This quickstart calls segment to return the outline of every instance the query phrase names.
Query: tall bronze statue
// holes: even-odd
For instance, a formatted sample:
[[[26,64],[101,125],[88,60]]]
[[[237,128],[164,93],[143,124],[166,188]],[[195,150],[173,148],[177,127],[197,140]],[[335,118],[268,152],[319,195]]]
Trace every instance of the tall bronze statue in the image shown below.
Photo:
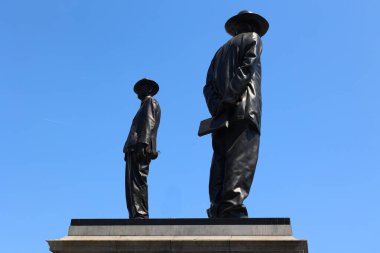
[[[157,144],[157,133],[160,121],[160,117],[161,113],[159,103],[152,97],[159,91],[159,86],[155,81],[144,78],[136,83],[134,87],[134,91],[138,96],[141,101],[141,105],[136,115],[133,120],[131,128],[126,142],[123,151],[125,155],[126,166],[125,183],[126,200],[129,213],[129,218],[134,219],[144,219],[149,218],[148,205],[148,191],[147,178],[149,171],[149,167],[151,160],[157,159],[158,153],[156,148]]]
[[[228,20],[225,25],[226,31],[233,37],[218,50],[211,62],[207,75],[206,85],[204,87],[204,94],[208,108],[212,116],[212,120],[208,122],[212,136],[213,155],[210,173],[209,191],[211,206],[207,211],[209,218],[217,218],[248,217],[248,212],[243,202],[249,193],[257,164],[260,138],[261,110],[262,105],[261,96],[261,61],[262,43],[261,38],[268,31],[269,23],[261,16],[248,11],[243,11]]]

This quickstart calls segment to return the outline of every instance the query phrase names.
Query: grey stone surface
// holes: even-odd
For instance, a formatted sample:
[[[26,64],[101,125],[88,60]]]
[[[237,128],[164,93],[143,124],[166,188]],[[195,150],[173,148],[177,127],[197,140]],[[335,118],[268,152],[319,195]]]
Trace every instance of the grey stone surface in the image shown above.
[[[298,240],[291,236],[197,236],[68,236],[61,239],[48,241],[51,251],[55,253],[82,253],[86,252],[91,253],[125,253],[129,252],[176,253],[189,252],[206,253],[229,252],[237,253],[241,252],[264,253],[308,253],[307,241],[303,240]]]
[[[210,225],[198,225],[194,226],[190,225],[181,225],[145,226],[135,226],[132,225],[128,226],[70,226],[69,231],[69,236],[148,236],[292,236],[291,225]]]
[[[308,253],[307,241],[297,239],[292,236],[292,230],[290,225],[232,225],[139,225],[81,226],[70,226],[68,236],[58,239],[47,241],[50,247],[50,251],[56,253],[225,253],[229,252],[234,253]]]

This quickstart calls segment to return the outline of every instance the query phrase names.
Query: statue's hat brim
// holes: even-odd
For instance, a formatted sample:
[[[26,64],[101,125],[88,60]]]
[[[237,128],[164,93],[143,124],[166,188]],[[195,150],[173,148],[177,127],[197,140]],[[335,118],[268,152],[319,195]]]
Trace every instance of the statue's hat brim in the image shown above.
[[[151,90],[151,94],[152,96],[156,94],[159,90],[159,86],[156,82],[152,80],[147,78],[144,78],[140,80],[134,85],[134,91],[137,95],[138,94],[142,91],[143,87],[149,87]]]
[[[225,24],[225,28],[227,32],[228,33],[233,36],[235,36],[235,32],[238,27],[242,23],[254,24],[257,28],[257,31],[260,37],[264,36],[268,30],[269,28],[269,24],[267,20],[265,18],[258,14],[253,13],[249,11],[241,11],[236,15],[230,18]]]

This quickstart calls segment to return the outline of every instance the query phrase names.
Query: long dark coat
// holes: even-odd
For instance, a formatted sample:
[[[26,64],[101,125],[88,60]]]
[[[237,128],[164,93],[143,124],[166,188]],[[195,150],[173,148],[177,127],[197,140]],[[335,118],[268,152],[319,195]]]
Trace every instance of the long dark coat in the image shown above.
[[[142,143],[147,144],[147,151],[152,158],[157,157],[157,133],[160,122],[161,112],[160,107],[157,101],[153,97],[149,96],[143,100],[140,107],[133,120],[127,140],[124,146],[123,152],[126,153],[132,149],[138,143]]]
[[[230,120],[236,120],[247,119],[252,123],[260,130],[261,122],[261,110],[262,106],[261,97],[261,60],[262,44],[260,36],[255,33],[242,33],[232,38],[217,51],[210,65],[207,75],[206,84],[203,91],[211,115],[214,116],[222,105],[224,103],[234,105]]]
[[[157,144],[157,133],[160,121],[161,112],[158,102],[152,97],[149,96],[143,100],[140,107],[133,120],[129,135],[123,149],[125,155],[126,167],[125,182],[126,200],[130,218],[149,218],[148,207],[148,189],[147,178],[149,171],[149,166],[151,159],[157,158],[157,152],[156,148]],[[146,144],[146,159],[142,159],[138,157],[138,150],[135,150],[137,144]]]

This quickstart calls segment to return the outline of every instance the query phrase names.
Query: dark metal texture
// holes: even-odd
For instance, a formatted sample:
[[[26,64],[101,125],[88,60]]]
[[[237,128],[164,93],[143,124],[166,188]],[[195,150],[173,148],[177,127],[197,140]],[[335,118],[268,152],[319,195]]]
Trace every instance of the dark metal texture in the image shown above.
[[[236,35],[221,47],[216,53],[210,64],[204,89],[204,94],[209,111],[214,118],[224,115],[230,123],[228,127],[213,133],[212,140],[214,152],[210,172],[209,192],[211,205],[207,215],[211,218],[229,218],[236,217],[245,218],[249,216],[243,201],[248,195],[251,187],[258,158],[260,135],[262,103],[261,94],[261,63],[262,41],[257,32],[256,22],[252,22],[248,19],[241,19],[234,28]]]
[[[134,89],[141,101],[141,105],[133,120],[131,128],[126,142],[123,151],[125,155],[126,167],[125,182],[126,200],[129,213],[129,218],[133,219],[138,218],[144,219],[149,218],[148,205],[148,189],[147,178],[149,171],[149,167],[151,160],[156,159],[158,155],[157,148],[157,133],[160,122],[161,111],[158,102],[152,97],[159,89],[158,84],[151,80],[147,79],[142,79],[136,84]]]
[[[258,14],[253,13],[245,10],[240,12],[235,16],[231,17],[225,24],[225,28],[227,32],[228,33],[233,36],[234,36],[237,28],[242,22],[247,23],[254,23],[257,29],[256,29],[258,34],[262,37],[265,35],[269,28],[269,24],[267,20],[263,17]]]

